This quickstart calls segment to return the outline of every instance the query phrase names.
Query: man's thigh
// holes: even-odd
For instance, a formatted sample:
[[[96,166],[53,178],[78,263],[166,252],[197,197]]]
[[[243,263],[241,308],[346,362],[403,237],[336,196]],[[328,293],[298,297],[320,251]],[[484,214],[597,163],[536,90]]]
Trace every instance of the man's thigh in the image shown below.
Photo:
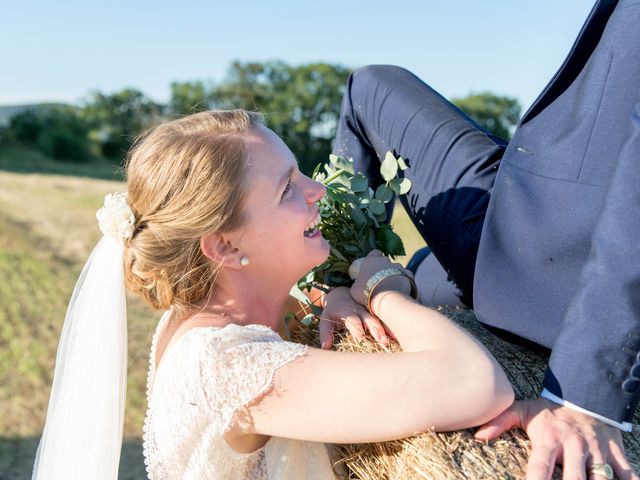
[[[456,107],[407,70],[392,66],[368,66],[355,71],[350,77],[344,99],[333,153],[353,157],[356,169],[367,174],[373,189],[383,181],[379,173],[380,161],[389,150],[406,160],[408,169],[400,173],[412,181],[412,189],[400,199],[418,230],[448,274],[452,275],[467,297],[472,298],[473,275],[482,222],[501,156],[506,146],[505,142],[487,133]]]

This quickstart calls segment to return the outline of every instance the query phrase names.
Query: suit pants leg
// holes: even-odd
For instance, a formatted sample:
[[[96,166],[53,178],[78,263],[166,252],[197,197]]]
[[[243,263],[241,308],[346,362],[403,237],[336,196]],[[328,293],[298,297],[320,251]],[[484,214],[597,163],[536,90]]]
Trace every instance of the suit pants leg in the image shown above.
[[[371,188],[375,188],[384,181],[379,172],[381,160],[389,150],[406,160],[409,168],[400,174],[411,180],[412,188],[400,201],[432,252],[419,267],[416,275],[421,299],[428,300],[439,297],[433,289],[454,288],[464,305],[472,308],[474,268],[484,219],[495,177],[506,143],[486,132],[465,114],[410,72],[397,66],[374,65],[361,68],[352,73],[348,80],[342,104],[334,149],[335,154],[353,158],[356,171],[367,174]],[[451,285],[445,286],[446,278],[451,279]]]

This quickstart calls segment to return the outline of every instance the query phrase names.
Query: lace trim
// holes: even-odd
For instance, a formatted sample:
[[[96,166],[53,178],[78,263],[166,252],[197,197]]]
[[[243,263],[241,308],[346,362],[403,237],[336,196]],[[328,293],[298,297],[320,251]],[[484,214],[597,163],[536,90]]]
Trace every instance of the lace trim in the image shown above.
[[[235,417],[239,410],[245,407],[253,401],[270,391],[273,386],[273,378],[277,370],[303,355],[307,352],[308,346],[301,344],[293,344],[288,342],[286,355],[279,351],[280,362],[274,363],[270,363],[269,366],[270,371],[267,377],[262,384],[257,390],[251,392],[250,398],[246,398],[239,401],[226,416],[227,419],[222,423],[222,429],[224,433],[228,432],[234,423]],[[281,342],[283,340],[278,336]]]
[[[152,381],[155,374],[155,365],[156,345],[159,333],[163,329],[161,328],[170,316],[171,312],[169,309],[161,318],[152,338],[149,359],[149,366],[147,374],[146,391],[147,405],[147,409],[145,413],[145,418],[143,426],[143,454],[146,473],[149,478],[153,478],[151,469],[152,469],[148,450],[149,446],[150,424],[151,411],[149,399],[150,399]]]

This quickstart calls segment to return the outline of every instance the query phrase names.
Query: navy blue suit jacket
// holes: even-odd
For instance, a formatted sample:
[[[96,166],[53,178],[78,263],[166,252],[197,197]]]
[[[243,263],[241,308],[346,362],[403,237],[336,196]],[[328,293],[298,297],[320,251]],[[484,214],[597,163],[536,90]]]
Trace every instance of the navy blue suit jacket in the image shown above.
[[[640,0],[598,0],[562,67],[523,117],[501,161],[483,229],[474,279],[474,307],[480,321],[512,332],[552,349],[544,387],[567,401],[617,421],[630,421],[640,393]]]

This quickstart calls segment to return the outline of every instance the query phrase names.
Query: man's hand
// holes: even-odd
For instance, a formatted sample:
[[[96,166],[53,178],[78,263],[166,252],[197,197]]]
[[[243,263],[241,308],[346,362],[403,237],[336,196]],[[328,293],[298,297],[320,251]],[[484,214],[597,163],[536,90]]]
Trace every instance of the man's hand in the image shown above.
[[[327,294],[325,307],[321,316],[319,331],[320,335],[321,348],[330,349],[333,344],[333,332],[346,327],[356,340],[362,340],[367,330],[380,344],[386,347],[389,343],[388,336],[390,332],[386,331],[380,321],[369,313],[366,308],[355,301],[351,295],[348,287],[337,287]]]
[[[621,433],[617,428],[607,425],[592,417],[554,403],[543,398],[538,398],[534,400],[518,401],[497,417],[479,428],[475,435],[477,439],[486,440],[493,439],[514,426],[525,430],[531,441],[532,449],[526,475],[527,480],[545,480],[550,479],[556,463],[563,463],[563,479],[580,479],[601,480],[605,477],[598,475],[587,475],[587,467],[596,464],[610,464],[619,479],[640,480],[625,457]]]

